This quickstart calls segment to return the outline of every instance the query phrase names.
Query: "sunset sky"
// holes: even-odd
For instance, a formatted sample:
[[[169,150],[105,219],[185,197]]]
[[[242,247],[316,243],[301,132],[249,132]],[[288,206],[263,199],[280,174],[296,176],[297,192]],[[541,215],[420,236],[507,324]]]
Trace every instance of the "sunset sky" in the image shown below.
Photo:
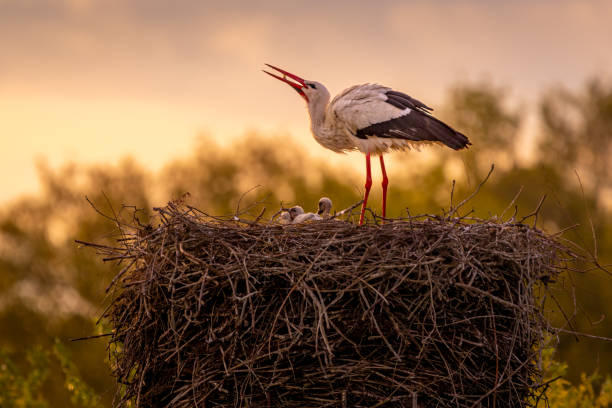
[[[54,167],[68,160],[112,163],[129,154],[154,171],[172,158],[188,154],[199,132],[209,133],[222,142],[250,130],[286,132],[299,139],[315,154],[337,157],[315,144],[310,135],[303,101],[289,88],[261,73],[264,62],[272,63],[304,77],[325,83],[333,94],[357,83],[378,82],[401,90],[435,107],[443,103],[445,90],[457,82],[487,79],[510,89],[513,99],[533,102],[538,92],[558,83],[576,89],[593,75],[612,75],[612,1],[545,0],[491,1],[480,0],[356,1],[275,1],[47,0],[0,0],[0,203],[37,188],[35,161],[44,157]],[[340,160],[358,160],[354,154]]]

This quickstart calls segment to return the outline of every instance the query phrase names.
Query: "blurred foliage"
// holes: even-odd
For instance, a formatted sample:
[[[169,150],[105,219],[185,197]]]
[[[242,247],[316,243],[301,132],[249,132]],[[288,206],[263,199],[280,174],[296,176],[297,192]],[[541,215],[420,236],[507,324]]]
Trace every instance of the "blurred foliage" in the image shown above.
[[[609,211],[609,204],[604,200],[610,200],[612,191],[612,126],[612,91],[599,80],[591,80],[583,92],[572,93],[562,88],[552,90],[544,97],[541,109],[544,126],[544,135],[539,146],[542,161],[556,167],[564,167],[559,172],[570,177],[575,168],[579,168],[581,177],[588,196],[592,197],[594,210],[601,211]]]
[[[612,379],[609,374],[602,376],[596,370],[592,375],[581,374],[579,383],[575,386],[564,378],[567,372],[568,365],[554,360],[553,356],[554,352],[554,348],[548,348],[543,351],[543,367],[545,375],[545,381],[551,381],[545,393],[545,398],[541,399],[539,406],[544,405],[556,408],[604,408],[612,406]]]
[[[101,407],[101,399],[91,387],[82,380],[75,365],[65,347],[56,339],[55,344],[48,350],[37,346],[25,352],[25,365],[21,368],[16,365],[6,351],[0,350],[0,406],[7,408],[44,408],[56,406],[58,400],[54,398],[52,403],[46,397],[45,384],[50,378],[49,374],[55,366],[59,366],[61,374],[59,378],[55,378],[58,387],[62,387],[65,394],[69,395],[69,402],[64,400],[62,406],[67,406],[87,408],[94,408]],[[58,391],[57,387],[54,391]]]
[[[18,369],[9,357],[6,352],[0,351],[0,406],[7,407],[49,407],[42,395],[42,385],[48,375],[48,355],[38,347],[28,351],[25,356],[27,368],[23,370],[26,373],[20,373]]]
[[[114,166],[68,164],[56,170],[40,162],[41,194],[22,198],[0,208],[0,348],[4,352],[0,394],[4,398],[28,398],[28,406],[110,406],[115,391],[104,338],[69,343],[68,339],[104,333],[109,329],[95,323],[107,303],[105,289],[119,266],[102,263],[94,253],[78,248],[73,239],[109,243],[118,236],[114,223],[95,211],[85,197],[103,214],[117,214],[130,222],[135,207],[138,222],[148,222],[150,208],[190,193],[189,203],[211,214],[233,214],[242,195],[257,185],[261,186],[243,197],[241,209],[259,200],[268,208],[268,217],[281,205],[299,204],[312,211],[321,195],[331,196],[337,210],[359,201],[364,175],[351,168],[342,168],[308,155],[303,148],[285,135],[249,134],[224,146],[204,136],[189,157],[177,158],[155,175],[128,158]],[[498,216],[519,219],[533,212],[544,193],[548,196],[538,217],[538,226],[553,233],[578,223],[563,235],[598,256],[601,265],[612,264],[612,109],[612,84],[591,80],[582,90],[552,89],[543,96],[538,109],[528,112],[510,105],[507,92],[488,83],[464,84],[451,90],[441,117],[468,135],[474,145],[467,151],[458,152],[440,148],[390,155],[388,215],[436,213],[449,206],[452,180],[457,180],[453,200],[455,204],[468,195],[485,175],[493,161],[497,165],[494,173],[478,195],[461,210],[483,217]],[[612,337],[612,326],[607,318],[612,312],[607,294],[612,290],[611,277],[598,269],[585,274],[573,273],[557,283],[557,298],[573,321],[565,329]],[[575,338],[563,335],[558,350],[560,360],[568,362],[566,379],[581,386],[609,386],[594,377],[580,377],[582,372],[612,372],[612,346],[601,340]],[[531,139],[524,137],[523,129],[531,114],[540,125]],[[379,185],[375,182],[369,205],[379,213]],[[534,153],[530,159],[523,154],[530,144]],[[576,305],[566,289],[576,291]],[[570,383],[559,383],[569,393]]]

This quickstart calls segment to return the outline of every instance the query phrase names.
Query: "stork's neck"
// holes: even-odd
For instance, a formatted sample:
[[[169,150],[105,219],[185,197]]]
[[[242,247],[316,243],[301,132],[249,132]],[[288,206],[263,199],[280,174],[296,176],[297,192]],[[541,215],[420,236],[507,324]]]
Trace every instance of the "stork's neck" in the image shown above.
[[[308,106],[311,122],[311,128],[314,134],[317,135],[324,125],[326,118],[326,109],[330,98],[318,98],[318,99],[308,104]]]

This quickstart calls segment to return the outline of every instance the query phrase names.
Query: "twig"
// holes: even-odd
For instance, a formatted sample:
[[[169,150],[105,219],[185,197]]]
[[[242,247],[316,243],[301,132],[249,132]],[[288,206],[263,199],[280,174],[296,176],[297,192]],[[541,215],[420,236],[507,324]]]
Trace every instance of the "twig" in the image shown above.
[[[473,192],[467,197],[463,200],[454,208],[449,209],[449,218],[456,214],[459,209],[465,204],[470,201],[473,197],[477,195],[481,188],[488,180],[494,169],[494,164],[492,164],[490,169],[486,177],[481,181],[477,187],[474,192]]]
[[[522,218],[518,223],[522,223],[527,219],[531,217],[535,217],[534,220],[533,226],[535,229],[537,222],[538,216],[542,206],[547,196],[545,193],[541,198],[535,210]]]
[[[114,334],[112,331],[111,333],[107,333],[96,335],[82,337],[70,339],[70,341],[78,341],[94,339],[104,337],[112,336]]]
[[[240,211],[240,205],[244,197],[249,193],[261,187],[261,185],[256,185],[245,192],[241,194],[237,204],[236,209],[234,216],[236,219],[241,214]]]
[[[349,213],[357,207],[361,206],[361,205],[363,202],[363,200],[360,200],[360,201],[340,211],[329,217],[329,219],[333,219],[337,217],[339,217],[347,213]]]

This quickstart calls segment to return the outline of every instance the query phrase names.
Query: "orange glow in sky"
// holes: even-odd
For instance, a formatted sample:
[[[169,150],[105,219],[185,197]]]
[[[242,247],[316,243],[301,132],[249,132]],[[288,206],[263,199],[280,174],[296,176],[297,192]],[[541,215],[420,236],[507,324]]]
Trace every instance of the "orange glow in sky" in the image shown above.
[[[198,132],[206,132],[223,141],[250,130],[289,132],[315,154],[329,155],[338,160],[356,160],[353,155],[343,158],[324,151],[310,139],[304,102],[290,89],[260,73],[266,61],[302,76],[325,83],[333,94],[357,83],[378,82],[402,90],[430,105],[439,106],[444,99],[444,91],[456,82],[486,78],[512,89],[514,97],[532,102],[539,92],[556,83],[578,88],[591,75],[611,75],[612,2],[605,0],[519,0],[515,1],[437,0],[359,2],[351,1],[243,1],[239,2],[135,0],[0,0],[0,202],[37,188],[35,160],[43,156],[54,166],[67,160],[115,162],[128,154],[153,170],[179,155],[188,153]]]

